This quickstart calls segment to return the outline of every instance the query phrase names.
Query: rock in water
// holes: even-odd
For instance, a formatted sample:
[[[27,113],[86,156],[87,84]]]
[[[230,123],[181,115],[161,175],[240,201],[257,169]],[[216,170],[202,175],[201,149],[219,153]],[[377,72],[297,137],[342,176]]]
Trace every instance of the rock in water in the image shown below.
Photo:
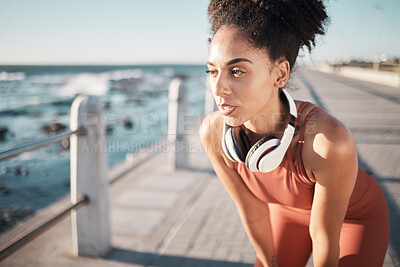
[[[5,141],[6,138],[8,133],[9,133],[9,131],[7,127],[0,127],[0,141]]]
[[[59,123],[50,123],[52,124],[42,126],[42,129],[43,133],[47,134],[56,133],[60,131],[62,131],[66,129],[67,127],[66,125]]]

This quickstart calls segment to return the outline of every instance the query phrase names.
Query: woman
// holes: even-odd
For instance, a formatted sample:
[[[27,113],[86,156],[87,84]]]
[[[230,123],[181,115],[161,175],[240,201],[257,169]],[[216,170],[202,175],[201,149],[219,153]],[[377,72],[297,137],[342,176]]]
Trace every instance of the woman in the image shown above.
[[[387,205],[383,193],[374,179],[358,166],[356,147],[350,132],[342,123],[318,107],[308,102],[293,101],[288,93],[282,89],[287,83],[300,48],[305,46],[311,51],[317,34],[324,34],[324,25],[328,19],[323,2],[319,0],[273,0],[267,1],[245,0],[211,0],[208,10],[213,34],[210,45],[208,68],[210,83],[219,111],[206,117],[201,127],[201,139],[215,171],[237,206],[243,225],[256,251],[257,258],[255,266],[305,266],[312,251],[314,266],[382,266],[385,255],[389,236],[389,225]]]

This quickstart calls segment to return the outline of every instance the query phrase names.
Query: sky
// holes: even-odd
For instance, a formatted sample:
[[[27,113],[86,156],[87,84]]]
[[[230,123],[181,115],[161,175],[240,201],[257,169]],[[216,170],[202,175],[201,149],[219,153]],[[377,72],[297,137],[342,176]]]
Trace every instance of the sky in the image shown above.
[[[208,56],[208,40],[210,36],[207,12],[208,0],[153,0],[149,1],[129,0],[0,0],[0,65],[13,64],[162,64],[205,64]],[[312,54],[304,52],[300,61],[319,63],[327,61],[356,59],[363,60],[372,60],[376,54],[382,53],[390,57],[400,57],[400,0],[329,0],[327,9],[331,19],[325,37],[317,39],[317,45]]]
[[[327,28],[326,34],[323,38],[318,40],[316,48],[311,55],[307,55],[304,57],[316,62],[323,61],[348,60],[354,59],[357,60],[373,60],[377,54],[384,54],[388,57],[395,57],[400,58],[400,0],[330,0],[328,4],[328,12],[331,21]]]

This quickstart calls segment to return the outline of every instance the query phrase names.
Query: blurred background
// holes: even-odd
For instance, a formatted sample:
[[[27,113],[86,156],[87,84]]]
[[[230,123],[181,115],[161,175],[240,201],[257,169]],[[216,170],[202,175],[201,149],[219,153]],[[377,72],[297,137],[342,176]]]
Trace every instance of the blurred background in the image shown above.
[[[207,12],[208,0],[187,1],[183,0],[162,1],[113,0],[60,1],[44,0],[0,0],[0,152],[69,128],[69,112],[72,101],[77,94],[95,95],[101,99],[106,121],[111,121],[131,114],[132,119],[123,125],[107,128],[108,142],[108,163],[110,167],[125,159],[127,154],[133,154],[145,147],[165,137],[169,83],[175,75],[185,76],[190,96],[190,113],[194,118],[204,112],[204,95],[206,87],[206,67],[209,31]],[[330,0],[327,5],[331,20],[325,37],[319,39],[312,55],[305,51],[301,52],[298,65],[329,66],[348,66],[400,73],[399,63],[400,53],[400,0]],[[0,162],[0,232],[10,229],[16,222],[45,207],[69,192],[69,143],[65,142],[35,151],[26,153],[14,159]]]

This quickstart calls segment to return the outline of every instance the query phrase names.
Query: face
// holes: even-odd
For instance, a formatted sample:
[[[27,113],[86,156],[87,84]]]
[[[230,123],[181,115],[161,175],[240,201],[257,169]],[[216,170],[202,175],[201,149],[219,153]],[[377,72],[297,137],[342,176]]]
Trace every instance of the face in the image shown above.
[[[239,32],[233,27],[226,27],[219,30],[214,36],[210,46],[208,65],[208,71],[210,75],[210,85],[216,102],[228,125],[237,126],[254,122],[261,116],[268,116],[271,108],[271,101],[278,96],[278,88],[274,86],[276,78],[272,70],[272,64],[268,59],[266,52],[253,48],[241,37]]]

